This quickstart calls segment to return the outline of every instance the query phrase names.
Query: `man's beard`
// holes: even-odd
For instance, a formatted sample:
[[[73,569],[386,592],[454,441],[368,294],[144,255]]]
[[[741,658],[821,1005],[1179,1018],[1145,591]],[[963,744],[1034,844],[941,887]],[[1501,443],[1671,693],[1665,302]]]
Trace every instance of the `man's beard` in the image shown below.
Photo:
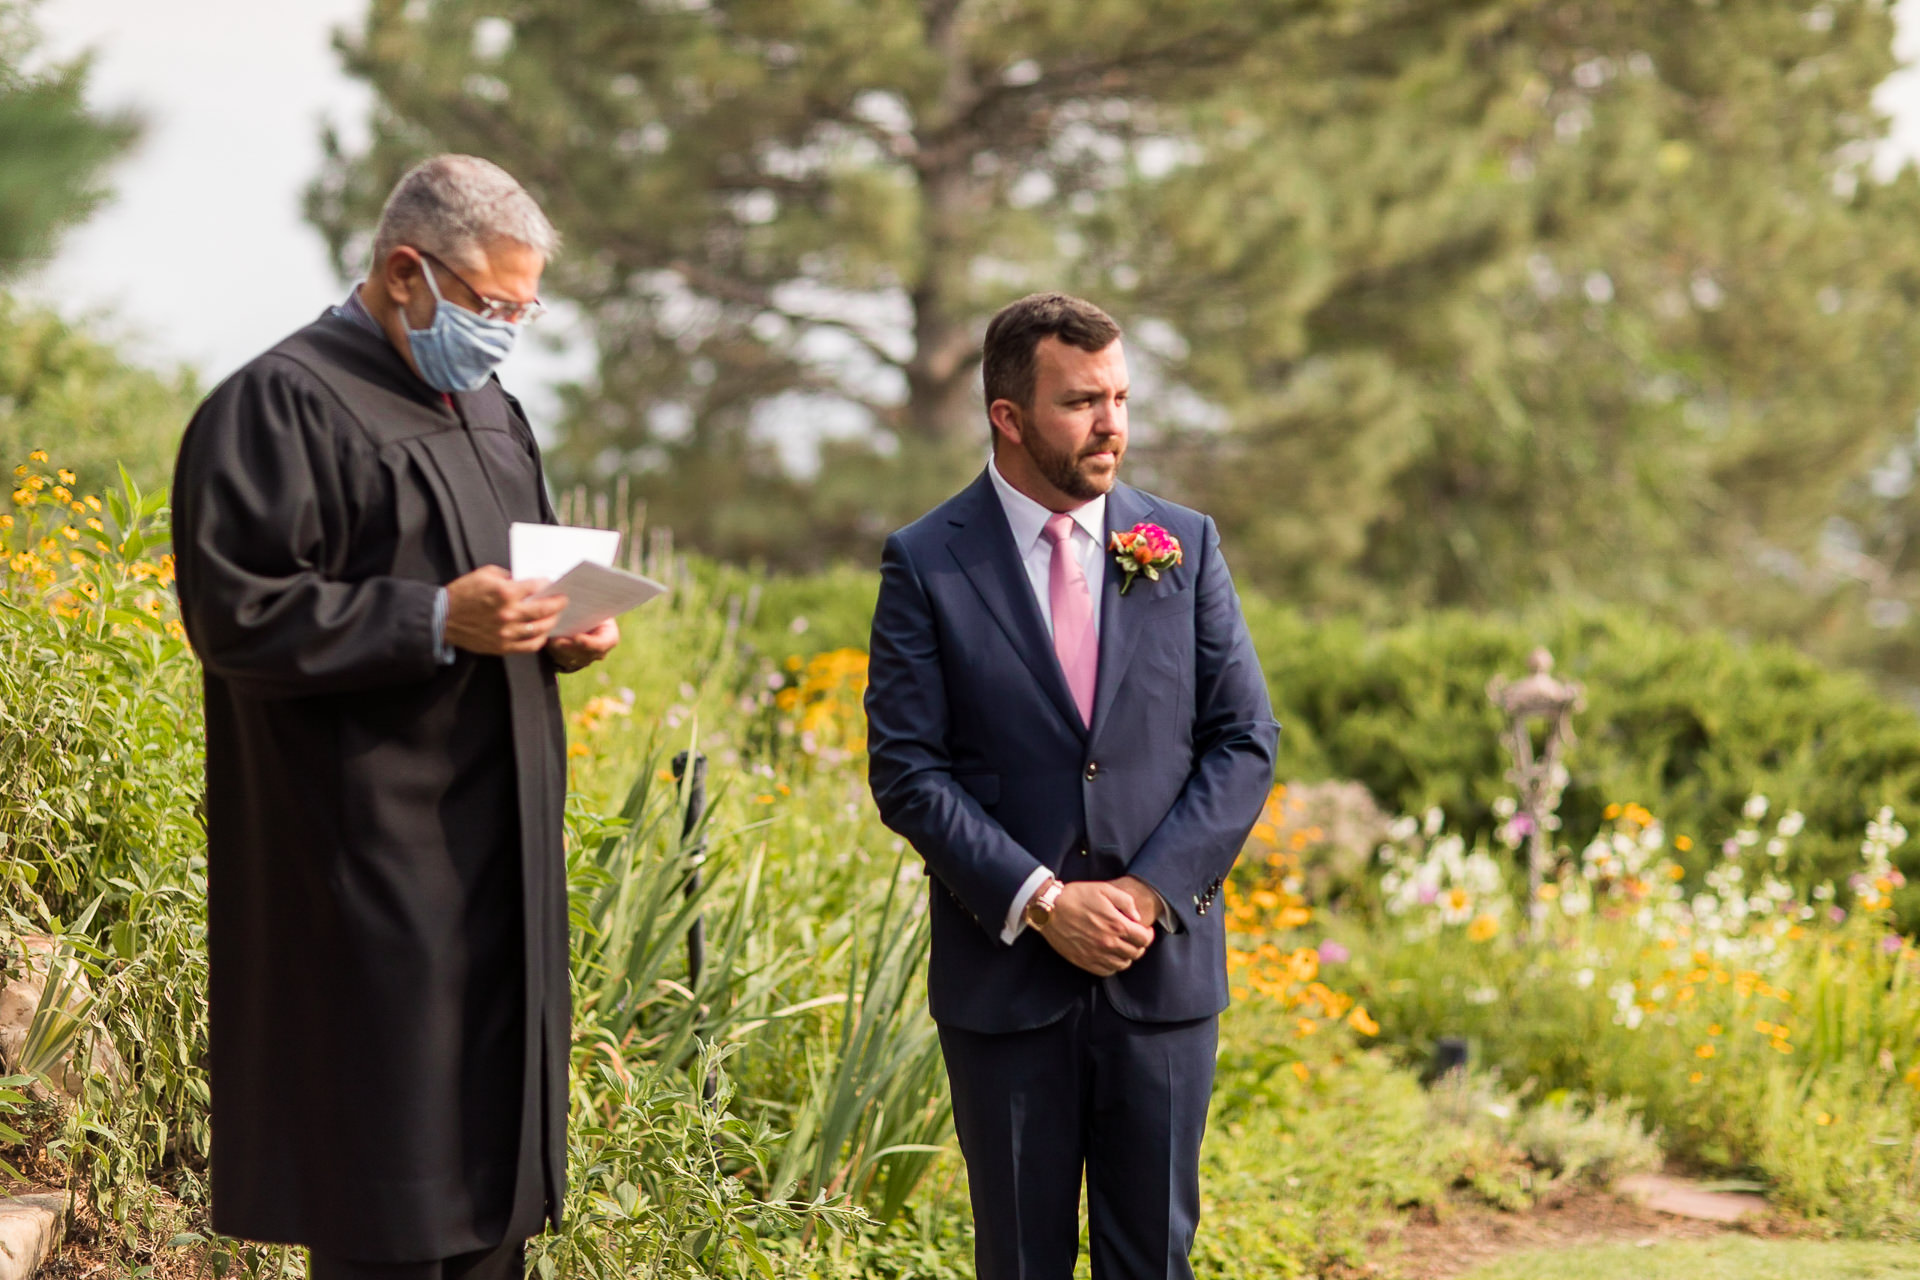
[[[1035,431],[1029,431],[1023,434],[1022,444],[1041,476],[1058,491],[1081,501],[1090,501],[1107,493],[1116,479],[1123,448],[1117,436],[1095,437],[1079,452],[1053,451]],[[1111,452],[1114,456],[1113,470],[1101,476],[1088,475],[1083,469],[1084,460],[1099,452]]]

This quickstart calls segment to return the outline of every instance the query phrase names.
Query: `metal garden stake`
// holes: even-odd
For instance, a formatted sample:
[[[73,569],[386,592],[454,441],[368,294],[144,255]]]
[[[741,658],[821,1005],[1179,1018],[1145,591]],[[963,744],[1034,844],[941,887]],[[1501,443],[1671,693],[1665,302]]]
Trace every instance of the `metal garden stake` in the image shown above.
[[[1498,675],[1488,684],[1488,697],[1507,718],[1501,739],[1513,757],[1514,767],[1505,775],[1518,791],[1518,812],[1528,820],[1529,937],[1537,942],[1545,908],[1539,892],[1551,858],[1547,831],[1558,826],[1557,809],[1569,776],[1560,755],[1574,740],[1572,714],[1585,708],[1583,685],[1561,681],[1552,677],[1553,657],[1545,648],[1536,648],[1529,657],[1529,675],[1515,682]],[[1536,755],[1532,727],[1534,721],[1545,721],[1543,743]]]

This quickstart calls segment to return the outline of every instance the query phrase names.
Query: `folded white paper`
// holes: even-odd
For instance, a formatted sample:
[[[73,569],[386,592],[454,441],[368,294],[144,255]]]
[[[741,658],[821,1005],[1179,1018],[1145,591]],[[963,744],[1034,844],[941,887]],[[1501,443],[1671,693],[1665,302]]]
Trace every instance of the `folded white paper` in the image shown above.
[[[616,530],[516,522],[509,529],[511,570],[515,579],[544,578],[555,583],[582,561],[610,567],[618,551],[620,535]]]
[[[618,550],[618,531],[515,522],[510,528],[511,571],[516,579],[545,578],[550,582],[534,598],[562,595],[568,599],[550,635],[556,637],[571,636],[590,629],[667,591],[663,584],[617,568],[610,564]]]

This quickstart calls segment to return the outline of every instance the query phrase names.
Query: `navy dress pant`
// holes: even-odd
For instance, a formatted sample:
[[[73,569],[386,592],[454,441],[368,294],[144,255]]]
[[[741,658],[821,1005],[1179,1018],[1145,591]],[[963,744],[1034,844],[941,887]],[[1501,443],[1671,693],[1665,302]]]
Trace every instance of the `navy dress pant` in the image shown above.
[[[1081,1179],[1086,1181],[1093,1280],[1191,1280],[1190,1255],[1199,1218],[1198,1159],[1211,1092],[1218,1039],[1218,1017],[1171,1023],[1136,1022],[1116,1013],[1097,982],[1087,992],[1060,1021],[1030,1030],[995,1035],[940,1026],[958,1136],[967,1166],[976,1233],[976,1267],[979,1280],[1071,1280],[1078,1253]]]
[[[511,1239],[494,1248],[446,1259],[407,1263],[371,1263],[335,1258],[316,1252],[310,1256],[310,1280],[523,1280],[525,1241]]]

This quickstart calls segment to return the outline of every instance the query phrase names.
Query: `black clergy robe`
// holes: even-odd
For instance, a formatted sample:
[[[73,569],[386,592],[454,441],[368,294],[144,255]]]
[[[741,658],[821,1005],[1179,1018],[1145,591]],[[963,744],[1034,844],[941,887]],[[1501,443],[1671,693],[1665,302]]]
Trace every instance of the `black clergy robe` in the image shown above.
[[[419,380],[383,337],[329,314],[281,343],[218,386],[196,413],[181,446],[173,497],[178,589],[188,635],[204,666],[209,905],[213,1226],[220,1232],[376,1263],[445,1258],[535,1234],[558,1213],[563,1194],[569,1025],[568,930],[562,833],[566,746],[553,666],[543,655],[436,658],[436,589],[481,564],[507,564],[510,520],[551,521],[532,431],[498,383],[448,399]]]

